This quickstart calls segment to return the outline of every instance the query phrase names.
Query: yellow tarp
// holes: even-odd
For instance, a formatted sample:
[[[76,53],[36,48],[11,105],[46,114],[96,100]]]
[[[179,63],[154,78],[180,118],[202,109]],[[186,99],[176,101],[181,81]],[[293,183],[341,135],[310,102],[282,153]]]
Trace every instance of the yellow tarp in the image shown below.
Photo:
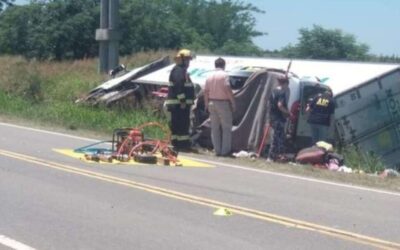
[[[122,162],[115,160],[114,159],[112,163],[101,161],[97,162],[88,160],[87,161],[83,153],[78,153],[71,149],[53,149],[53,151],[54,151],[67,156],[85,161],[85,162],[101,164],[120,165],[155,165],[153,164],[149,164],[134,162],[136,161],[131,160],[128,162]],[[214,167],[212,165],[197,161],[186,158],[183,156],[178,156],[179,163],[182,165],[178,166],[179,167]],[[160,164],[156,164],[160,166],[165,166],[161,164]],[[175,166],[172,163],[171,166]]]

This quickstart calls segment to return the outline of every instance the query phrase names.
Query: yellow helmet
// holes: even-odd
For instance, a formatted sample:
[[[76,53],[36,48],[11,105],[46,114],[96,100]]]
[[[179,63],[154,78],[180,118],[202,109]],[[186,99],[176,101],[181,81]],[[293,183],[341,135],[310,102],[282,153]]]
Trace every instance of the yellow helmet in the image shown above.
[[[175,57],[176,58],[187,58],[192,59],[193,57],[191,51],[187,49],[181,49],[177,54]]]

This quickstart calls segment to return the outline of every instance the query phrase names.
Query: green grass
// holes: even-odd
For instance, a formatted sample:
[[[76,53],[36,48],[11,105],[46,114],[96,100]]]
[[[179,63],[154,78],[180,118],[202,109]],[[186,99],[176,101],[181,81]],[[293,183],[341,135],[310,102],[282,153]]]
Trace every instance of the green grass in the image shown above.
[[[50,104],[43,102],[39,103],[25,100],[20,97],[12,96],[6,94],[0,91],[0,113],[4,115],[22,118],[46,124],[56,125],[73,130],[81,129],[90,130],[94,130],[99,132],[110,133],[116,128],[129,127],[134,127],[140,124],[152,121],[155,121],[166,124],[164,120],[152,114],[150,110],[125,111],[84,106],[80,106],[73,103],[66,103],[58,102]],[[161,134],[157,130],[148,132],[153,136],[160,136]]]
[[[59,62],[46,62],[28,61],[20,57],[1,56],[0,61],[0,114],[9,117],[17,117],[43,124],[60,126],[72,130],[82,129],[96,131],[102,133],[111,133],[115,128],[134,127],[146,122],[154,121],[166,124],[165,120],[158,112],[154,112],[154,105],[150,102],[145,102],[145,109],[130,109],[95,107],[74,103],[78,99],[84,97],[90,90],[107,80],[107,76],[97,73],[97,59]],[[140,53],[134,56],[121,58],[121,63],[125,63],[130,68],[141,66],[164,56],[169,52],[153,52],[149,53]],[[149,129],[149,136],[160,137],[163,133],[158,129]]]
[[[361,151],[353,145],[349,145],[341,150],[345,158],[346,165],[354,170],[361,171],[367,173],[378,173],[382,172],[385,168],[385,164],[383,162],[378,156],[371,152],[365,152]]]
[[[22,57],[0,56],[0,90],[9,94],[13,94],[33,101],[54,103],[59,102],[72,102],[79,98],[84,96],[92,89],[108,79],[108,76],[99,74],[97,69],[98,65],[97,59],[91,59],[71,61],[56,62],[48,61],[39,62],[34,60],[28,61]],[[167,55],[173,54],[171,51],[162,51],[156,52],[139,53],[132,56],[120,58],[120,62],[126,64],[128,69],[130,69],[141,66]]]

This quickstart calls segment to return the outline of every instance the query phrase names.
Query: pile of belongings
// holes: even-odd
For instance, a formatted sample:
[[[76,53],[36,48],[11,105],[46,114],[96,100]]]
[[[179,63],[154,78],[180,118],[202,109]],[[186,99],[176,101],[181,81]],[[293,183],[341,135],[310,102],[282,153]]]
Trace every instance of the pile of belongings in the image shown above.
[[[299,151],[296,156],[295,161],[301,164],[310,164],[316,167],[336,171],[351,172],[351,169],[345,166],[344,165],[344,157],[337,153],[333,152],[333,146],[329,143],[322,141],[318,141],[315,145],[311,147],[305,148]]]

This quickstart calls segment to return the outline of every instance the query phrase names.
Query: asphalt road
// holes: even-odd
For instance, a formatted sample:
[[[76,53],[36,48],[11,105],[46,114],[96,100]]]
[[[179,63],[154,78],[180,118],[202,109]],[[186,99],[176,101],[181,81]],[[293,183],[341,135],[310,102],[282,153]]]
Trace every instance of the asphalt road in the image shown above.
[[[400,193],[385,192],[316,181],[259,171],[215,162],[213,168],[195,168],[163,167],[147,165],[135,166],[88,163],[53,152],[55,148],[76,148],[92,143],[92,140],[5,124],[0,124],[0,249],[217,249],[400,249]],[[222,206],[234,214],[230,216],[217,216],[212,213]]]

